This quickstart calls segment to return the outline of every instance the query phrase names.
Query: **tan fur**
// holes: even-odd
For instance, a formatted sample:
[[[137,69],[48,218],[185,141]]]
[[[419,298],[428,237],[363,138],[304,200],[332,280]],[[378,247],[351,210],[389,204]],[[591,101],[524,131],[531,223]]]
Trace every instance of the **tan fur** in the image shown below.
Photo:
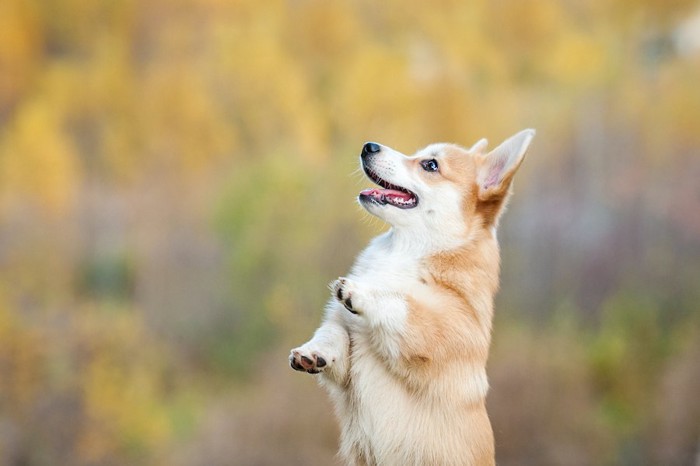
[[[495,230],[510,193],[511,181],[535,132],[526,129],[486,155],[484,139],[470,150],[447,144],[433,145],[408,158],[385,147],[371,168],[381,176],[395,176],[387,181],[416,191],[422,202],[413,212],[373,206],[369,211],[392,223],[396,228],[375,239],[358,258],[349,276],[336,281],[325,321],[311,341],[291,352],[290,362],[295,369],[322,373],[321,383],[329,389],[342,428],[340,456],[350,465],[491,465],[495,463],[493,434],[486,410],[487,383],[485,370],[490,345],[494,296],[498,288],[500,255]],[[431,158],[438,160],[440,171],[426,171],[420,162]]]

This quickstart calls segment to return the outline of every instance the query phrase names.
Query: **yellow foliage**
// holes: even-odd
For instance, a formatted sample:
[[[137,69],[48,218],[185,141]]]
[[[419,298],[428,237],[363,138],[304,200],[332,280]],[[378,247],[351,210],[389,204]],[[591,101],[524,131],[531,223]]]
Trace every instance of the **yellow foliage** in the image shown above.
[[[106,320],[93,315],[85,315],[80,330],[82,337],[90,346],[88,351],[92,356],[87,363],[82,375],[84,379],[79,383],[84,393],[88,421],[93,427],[85,430],[78,446],[79,455],[86,463],[97,462],[112,457],[122,448],[139,452],[155,451],[162,447],[169,438],[170,430],[169,421],[163,408],[162,389],[158,375],[154,370],[162,365],[156,350],[142,346],[150,340],[133,314],[120,314]]]
[[[2,39],[0,43],[0,110],[9,108],[24,94],[32,83],[35,71],[40,66],[42,49],[41,51],[42,32],[38,25],[37,11],[31,3],[20,0],[7,0],[0,3],[0,31],[2,31]]]
[[[161,375],[164,364],[162,353],[135,314],[123,311],[88,308],[72,317],[45,315],[29,317],[19,316],[10,308],[3,292],[0,296],[0,406],[5,421],[29,431],[42,431],[41,425],[35,425],[42,403],[54,396],[78,400],[78,409],[72,408],[61,422],[74,424],[67,432],[75,432],[75,438],[67,437],[64,451],[80,465],[122,458],[126,461],[160,450],[169,441],[172,429],[165,405]],[[64,408],[60,405],[54,405],[58,413]],[[57,318],[65,322],[56,327]],[[36,445],[37,451],[41,451],[42,445]]]
[[[36,329],[23,327],[5,301],[3,293],[0,297],[0,359],[2,366],[8,368],[0,379],[0,391],[9,399],[13,400],[13,403],[7,406],[13,416],[24,416],[42,387],[40,374],[42,357],[43,355],[40,336]]]
[[[579,32],[561,34],[561,38],[553,44],[549,58],[545,62],[545,70],[548,76],[552,77],[554,82],[562,82],[569,83],[572,87],[576,86],[589,87],[601,84],[611,71],[612,61],[609,56],[609,52],[604,42],[598,38]]]
[[[37,98],[21,106],[11,127],[7,129],[0,145],[0,201],[4,211],[12,210],[14,204],[29,201],[53,214],[64,214],[70,208],[79,188],[80,178],[80,168],[77,151],[63,129],[61,119],[55,108],[48,106],[43,99]]]

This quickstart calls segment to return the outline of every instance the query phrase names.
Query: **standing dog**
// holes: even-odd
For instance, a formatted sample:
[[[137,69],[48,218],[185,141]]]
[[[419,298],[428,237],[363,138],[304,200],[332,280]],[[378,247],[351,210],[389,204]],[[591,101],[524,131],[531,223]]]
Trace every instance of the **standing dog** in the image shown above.
[[[291,367],[317,376],[332,398],[341,426],[340,456],[350,465],[494,465],[494,439],[485,404],[488,385],[485,368],[489,350],[494,298],[499,282],[499,251],[495,228],[507,202],[513,178],[536,131],[529,129],[518,133],[487,154],[485,138],[467,150],[450,144],[433,144],[410,157],[377,143],[365,143],[360,158],[364,173],[380,187],[361,191],[358,202],[372,214],[393,225],[389,231],[375,238],[357,259],[349,275],[331,284],[333,297],[327,305],[324,321],[309,342],[293,350],[289,356]]]

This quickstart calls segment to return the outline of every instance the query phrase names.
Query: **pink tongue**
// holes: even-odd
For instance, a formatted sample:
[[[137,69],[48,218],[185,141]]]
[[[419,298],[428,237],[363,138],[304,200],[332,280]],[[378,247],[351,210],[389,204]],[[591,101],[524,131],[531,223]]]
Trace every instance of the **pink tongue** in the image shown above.
[[[388,189],[378,189],[368,189],[361,191],[361,194],[371,196],[379,196],[383,195],[388,197],[404,199],[402,200],[407,201],[411,198],[411,195],[407,193],[401,191]]]
[[[403,199],[404,201],[408,201],[411,197],[410,194],[401,191],[395,190],[385,189],[387,190],[383,190],[385,196]]]

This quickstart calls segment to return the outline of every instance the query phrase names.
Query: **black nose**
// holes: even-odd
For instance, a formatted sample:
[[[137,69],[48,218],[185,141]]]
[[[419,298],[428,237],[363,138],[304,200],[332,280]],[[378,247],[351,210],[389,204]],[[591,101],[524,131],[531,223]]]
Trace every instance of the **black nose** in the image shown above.
[[[363,146],[362,153],[362,157],[366,157],[368,155],[380,152],[381,148],[382,147],[378,144],[372,142],[368,142]]]

